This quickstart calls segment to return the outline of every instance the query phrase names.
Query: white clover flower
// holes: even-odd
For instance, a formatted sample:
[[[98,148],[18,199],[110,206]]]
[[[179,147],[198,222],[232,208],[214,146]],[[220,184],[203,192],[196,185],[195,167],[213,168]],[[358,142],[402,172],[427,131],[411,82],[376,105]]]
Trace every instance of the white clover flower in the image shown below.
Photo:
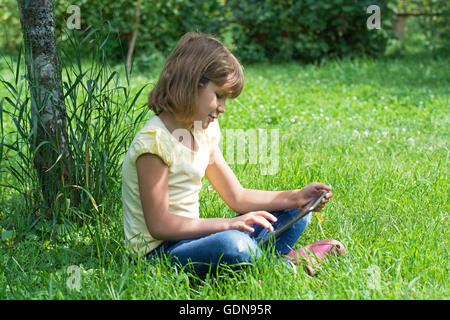
[[[388,131],[383,131],[382,133],[383,137],[386,137],[388,135]]]
[[[328,121],[330,120],[329,117],[325,117],[325,120]]]
[[[358,131],[359,130],[354,130],[353,133],[353,138],[359,137],[360,135]]]
[[[341,123],[340,125],[340,121],[336,121],[336,126],[339,127],[340,127]]]
[[[369,136],[369,131],[367,130],[366,129],[363,133],[364,136],[367,137]]]

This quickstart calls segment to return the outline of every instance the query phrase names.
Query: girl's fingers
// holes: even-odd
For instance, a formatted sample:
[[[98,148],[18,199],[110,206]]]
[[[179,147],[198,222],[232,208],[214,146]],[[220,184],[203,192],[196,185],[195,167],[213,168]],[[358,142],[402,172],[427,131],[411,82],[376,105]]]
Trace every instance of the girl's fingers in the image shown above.
[[[331,192],[331,188],[332,190],[331,186],[321,183],[317,183],[316,188],[317,189],[318,189],[323,192],[323,191],[327,191]]]
[[[257,217],[257,219],[256,223],[267,229],[270,229],[268,230],[273,231],[273,227],[271,223],[269,221],[262,217]]]
[[[261,215],[256,214],[249,220],[251,220],[251,224],[253,224],[255,223],[260,225],[265,228],[271,230],[269,231],[273,231],[273,227],[271,223],[264,217]]]
[[[329,198],[330,200],[333,196],[334,195],[330,192],[326,194],[324,198],[323,198],[321,202],[325,205],[326,204],[329,202]]]
[[[253,233],[255,231],[254,228],[251,227],[245,224],[243,224],[243,228],[244,230],[242,231],[247,231],[251,233]]]
[[[254,213],[258,215],[259,216],[261,216],[272,221],[272,222],[276,222],[277,220],[277,218],[272,214],[266,211],[258,211]]]

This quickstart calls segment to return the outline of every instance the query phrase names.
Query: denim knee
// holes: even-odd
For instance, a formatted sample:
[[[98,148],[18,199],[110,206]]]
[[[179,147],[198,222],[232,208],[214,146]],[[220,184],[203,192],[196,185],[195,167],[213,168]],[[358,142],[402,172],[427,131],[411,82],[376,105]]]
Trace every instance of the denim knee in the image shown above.
[[[254,240],[249,236],[245,233],[237,230],[228,230],[230,231],[221,232],[217,240],[221,243],[217,243],[218,247],[222,247],[222,261],[231,264],[246,262],[250,262],[254,260],[254,258],[261,256],[261,251]]]

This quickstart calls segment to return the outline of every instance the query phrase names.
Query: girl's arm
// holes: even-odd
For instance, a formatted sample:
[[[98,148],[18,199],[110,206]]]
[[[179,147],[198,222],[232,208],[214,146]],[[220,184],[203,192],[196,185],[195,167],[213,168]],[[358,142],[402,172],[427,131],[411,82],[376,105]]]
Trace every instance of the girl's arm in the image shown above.
[[[296,208],[300,208],[312,202],[319,197],[324,190],[330,191],[325,197],[320,205],[316,207],[315,211],[320,211],[332,196],[331,187],[321,183],[312,183],[302,189],[289,190],[285,191],[268,191],[249,189],[243,188],[235,175],[224,159],[220,150],[216,149],[211,156],[210,163],[205,171],[208,179],[224,201],[234,211],[241,214],[257,210],[262,210],[273,211]]]
[[[237,217],[229,219],[223,218],[199,219],[195,219],[177,215],[168,212],[169,199],[168,194],[168,167],[158,156],[151,154],[143,154],[137,158],[136,164],[141,202],[144,214],[146,225],[150,233],[155,239],[168,240],[190,239],[204,236],[218,232],[233,229],[253,232],[252,224],[258,224],[266,228],[272,230],[272,226],[267,219],[276,221],[276,218],[271,214],[265,211],[257,211],[253,212],[247,217]]]

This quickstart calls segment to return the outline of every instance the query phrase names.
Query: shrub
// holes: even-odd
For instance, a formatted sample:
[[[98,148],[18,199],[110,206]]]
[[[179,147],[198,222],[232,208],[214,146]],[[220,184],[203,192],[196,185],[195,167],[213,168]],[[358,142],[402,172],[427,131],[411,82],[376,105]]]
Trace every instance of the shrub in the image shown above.
[[[152,1],[141,1],[139,31],[135,51],[135,55],[139,61],[146,62],[159,56],[166,56],[173,48],[175,44],[185,32],[196,30],[218,35],[223,25],[222,6],[218,0],[207,1],[197,0],[186,1],[182,0],[154,0]],[[109,41],[106,52],[110,54],[110,58],[116,61],[123,60],[126,55],[129,42],[134,31],[136,0],[125,0],[109,2],[98,0],[81,0],[76,3],[80,8],[81,20],[81,29],[86,30],[88,26],[101,30],[107,23],[110,27],[111,36],[118,41]],[[55,15],[59,26],[65,27],[65,22],[69,15],[66,10],[70,3],[66,1],[54,0],[55,8]]]
[[[256,1],[234,0],[189,0],[153,0],[141,2],[140,26],[135,51],[136,62],[138,66],[147,66],[154,63],[160,63],[163,58],[167,56],[178,40],[184,33],[195,30],[210,33],[222,39],[231,33],[231,44],[235,52],[243,61],[280,60],[292,59],[310,61],[319,59],[325,56],[338,57],[363,54],[376,55],[384,51],[390,27],[391,8],[385,4],[392,1],[369,1],[347,0],[316,1],[312,0],[266,0]],[[124,60],[134,27],[136,0],[124,0],[109,2],[98,0],[80,0],[76,3],[80,8],[82,32],[90,33],[93,29],[102,30],[106,24],[109,28],[109,36],[112,41],[107,41],[105,53],[116,62]],[[70,15],[66,10],[72,3],[67,0],[53,0],[57,34],[60,46],[65,46],[67,41],[63,31],[66,29],[66,21]],[[18,21],[16,1],[8,0],[3,15],[9,24],[17,27],[8,30],[7,39],[20,39],[20,25]],[[372,4],[380,5],[382,26],[381,30],[367,30],[366,23],[368,16],[365,9]],[[9,41],[6,48],[10,51],[18,45],[15,41]]]
[[[388,32],[390,25],[391,9],[382,2],[378,1],[336,0],[330,1],[323,1],[305,0],[301,1],[291,0],[284,1],[276,0],[266,0],[255,2],[249,2],[238,0],[228,0],[227,4],[232,12],[233,22],[233,36],[241,58],[245,60],[255,61],[260,60],[283,60],[287,59],[308,60],[317,60],[325,56],[337,57],[350,56],[361,54],[376,55],[384,51],[388,37]],[[366,12],[367,7],[373,4],[379,5],[381,9],[381,18],[382,28],[378,30],[368,30],[366,23],[369,16]]]

